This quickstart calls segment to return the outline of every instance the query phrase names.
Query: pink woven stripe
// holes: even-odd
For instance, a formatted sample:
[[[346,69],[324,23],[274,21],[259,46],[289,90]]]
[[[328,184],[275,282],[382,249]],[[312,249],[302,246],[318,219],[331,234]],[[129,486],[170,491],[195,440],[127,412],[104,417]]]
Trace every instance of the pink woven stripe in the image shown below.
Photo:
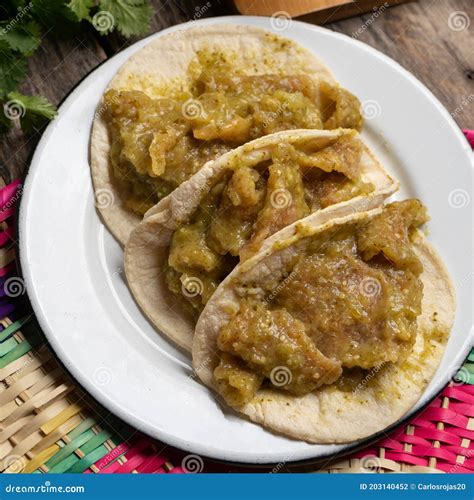
[[[474,470],[474,458],[471,452],[470,457],[466,458],[464,462],[463,461],[463,466],[467,467]]]
[[[430,441],[428,441],[425,439],[416,435],[403,434],[400,438],[400,442],[398,443],[403,450],[403,444],[407,444],[425,446],[429,446],[431,445]],[[393,449],[399,449],[401,448],[396,447],[398,448],[393,447]]]
[[[450,432],[462,438],[468,439],[474,441],[474,430],[463,429],[461,428],[452,428],[454,429],[450,429]]]
[[[472,470],[464,467],[462,464],[447,464],[439,463],[441,464],[437,464],[436,468],[444,472],[449,473],[472,473]]]
[[[411,453],[417,455],[421,457],[432,457],[442,459],[451,463],[455,463],[457,458],[455,454],[450,452],[445,448],[423,447],[417,446],[413,446]]]
[[[398,440],[390,438],[385,438],[376,445],[385,448],[398,450],[397,449],[403,450],[403,442],[399,442],[404,438],[405,434],[401,432],[401,434],[396,436]]]
[[[164,457],[157,455],[155,455],[149,459],[137,469],[141,473],[154,473],[158,471],[163,471],[162,466],[166,461]]]
[[[416,432],[417,436],[425,437],[425,438],[455,445],[459,445],[461,441],[460,438],[442,430],[434,428],[430,429],[424,428],[417,428],[415,432]]]
[[[117,472],[122,466],[122,465],[123,464],[118,461],[114,461],[114,462],[107,466],[98,473],[108,474]],[[127,456],[130,451],[133,447],[129,445],[127,453],[120,455],[128,460]]]
[[[136,443],[131,446],[129,451],[124,455],[127,460],[127,464],[136,454],[141,452],[145,448],[149,445],[146,440],[141,437]],[[113,473],[120,472],[121,467],[124,465],[117,461],[106,468],[99,473]]]
[[[13,197],[14,198],[18,191],[21,186],[21,180],[15,180],[0,190],[0,210],[4,211],[3,210],[4,206],[10,203]]]
[[[130,448],[126,455],[127,460],[131,459],[136,455],[140,454],[144,450],[150,445],[150,440],[149,442],[147,438],[139,437],[133,444]]]
[[[470,447],[466,448],[467,447],[457,446],[447,446],[444,448],[457,455],[461,455],[470,458],[468,457],[472,457],[474,454],[474,443],[471,443]]]
[[[474,148],[474,131],[470,130],[463,130],[464,133],[468,141],[473,148]]]
[[[450,403],[449,407],[450,409],[455,411],[468,417],[474,417],[474,405],[465,403]]]
[[[385,452],[385,458],[398,462],[404,462],[411,465],[427,466],[428,460],[423,458],[414,456],[408,453]]]
[[[113,449],[106,455],[99,460],[93,465],[100,471],[106,467],[110,464],[120,456],[128,451],[131,447],[126,443],[121,443]],[[93,472],[89,470],[89,468],[88,471]]]
[[[467,430],[469,416],[473,416],[474,392],[474,386],[468,385],[447,387],[441,395],[426,409],[410,423],[413,433],[407,434],[405,428],[394,431],[392,435],[379,441],[372,448],[356,453],[353,457],[362,458],[369,455],[380,456],[380,447],[385,449],[384,455],[387,459],[411,465],[424,466],[429,466],[431,463],[430,459],[436,459],[435,467],[443,471],[453,473],[474,473],[474,430]],[[443,397],[450,397],[449,408],[442,408]],[[463,438],[469,440],[469,447],[461,446]],[[444,429],[437,429],[439,421],[445,424]],[[440,443],[439,447],[432,446],[435,441]],[[465,457],[464,462],[460,465],[460,457]],[[411,445],[410,452],[406,450],[407,445]]]
[[[466,384],[459,387],[449,387],[444,390],[442,394],[442,398],[444,396],[453,399],[464,402],[468,404],[474,405],[474,386]]]
[[[465,416],[460,415],[453,411],[448,409],[430,407],[425,410],[422,415],[416,418],[413,422],[416,425],[422,425],[422,423],[427,423],[431,421],[441,422],[448,423],[460,427],[467,427],[468,420]]]
[[[136,469],[141,464],[146,461],[147,457],[144,453],[137,453],[133,458],[129,459],[126,463],[121,466],[118,472],[121,473],[129,473]]]

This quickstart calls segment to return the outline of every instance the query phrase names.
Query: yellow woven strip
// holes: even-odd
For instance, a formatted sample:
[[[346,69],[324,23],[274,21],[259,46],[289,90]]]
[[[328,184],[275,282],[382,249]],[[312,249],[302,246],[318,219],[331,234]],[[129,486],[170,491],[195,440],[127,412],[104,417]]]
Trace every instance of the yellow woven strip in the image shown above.
[[[70,388],[63,384],[59,385],[59,386],[51,388],[48,387],[40,392],[10,413],[7,418],[3,417],[4,421],[4,425],[8,425],[17,419],[35,410],[39,409],[47,403],[52,403],[60,396],[64,396]],[[47,380],[48,384],[49,380]]]
[[[8,456],[21,456],[28,454],[29,458],[34,458],[36,454],[38,454],[52,445],[65,434],[69,432],[78,425],[81,417],[77,416],[71,419],[60,427],[52,434],[49,436],[45,437],[41,431],[36,431],[30,435],[20,443],[13,447],[7,456],[1,458],[6,460]],[[0,461],[0,470],[5,467],[5,460]]]
[[[46,408],[39,413],[31,415],[28,422],[22,426],[21,431],[14,435],[14,439],[18,442],[20,442],[32,433],[36,431],[40,430],[41,426],[43,425],[61,413],[64,409],[68,407],[68,403],[67,400],[59,400]]]
[[[23,471],[25,473],[29,473],[33,472],[41,466],[45,462],[55,455],[60,448],[58,445],[55,444],[47,448],[40,453],[34,458],[27,463]]]
[[[45,449],[58,441],[63,438],[66,434],[70,432],[79,425],[82,419],[79,415],[76,415],[63,424],[59,427],[52,433],[47,436],[42,438],[28,453],[28,455],[34,457]]]
[[[58,415],[48,422],[39,428],[46,434],[48,434],[57,427],[59,426],[70,418],[83,410],[83,408],[77,404],[73,403],[68,408],[64,410]]]
[[[64,384],[61,384],[56,387],[52,386],[45,389],[40,392],[20,406],[5,420],[5,423],[9,423],[15,420],[16,418],[24,416],[33,411],[40,412],[47,406],[66,396],[73,388]]]

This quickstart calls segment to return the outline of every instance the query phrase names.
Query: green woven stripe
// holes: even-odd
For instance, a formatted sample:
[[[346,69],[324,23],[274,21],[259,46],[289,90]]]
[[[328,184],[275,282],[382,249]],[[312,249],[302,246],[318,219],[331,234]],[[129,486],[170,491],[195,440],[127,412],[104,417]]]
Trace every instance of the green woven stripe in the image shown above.
[[[63,446],[61,450],[60,450],[48,460],[45,464],[51,472],[63,472],[71,467],[80,458],[75,455],[69,456],[85,442],[83,439],[78,440],[82,434],[86,434],[92,438],[95,434],[93,431],[88,432],[97,422],[94,418],[89,417],[84,420],[74,429],[67,435],[72,442]]]
[[[80,460],[80,458],[73,454],[68,457],[55,466],[51,468],[50,469],[49,473],[64,473],[69,470],[72,466]]]
[[[32,317],[31,315],[22,318],[16,321],[7,327],[2,331],[0,333],[0,342],[4,340],[21,328],[22,326],[30,321]]]
[[[80,448],[83,453],[87,455],[101,445],[106,441],[111,438],[112,434],[108,431],[105,430],[94,436],[90,441],[89,441]]]
[[[73,440],[81,434],[92,427],[97,423],[95,419],[91,417],[89,417],[84,420],[74,429],[68,434],[68,437],[72,440]]]
[[[68,457],[70,455],[76,450],[92,439],[96,435],[93,431],[89,429],[66,445],[48,460],[45,464],[48,469],[52,468]]]
[[[108,453],[110,452],[103,444],[101,446],[90,453],[84,457],[74,464],[71,468],[66,471],[69,473],[82,473],[97,461]]]
[[[471,385],[474,385],[474,374],[470,374],[467,378],[467,380],[463,380],[465,381],[463,382]]]
[[[454,378],[457,381],[462,382],[468,384],[474,385],[474,364],[470,362],[466,362],[463,366],[457,373]]]
[[[50,473],[55,473],[66,472],[80,460],[78,456],[73,453],[79,448],[86,457],[107,440],[111,438],[114,443],[119,443],[124,440],[117,435],[115,435],[105,429],[96,435],[90,428],[98,423],[94,418],[88,418],[83,421],[67,435],[72,441],[64,446],[44,464],[49,470]],[[133,430],[127,425],[117,421],[117,425],[113,427],[122,435],[129,435]],[[84,471],[91,465],[78,465],[78,467],[84,467]]]
[[[0,359],[0,369],[4,368],[10,363],[16,360],[28,352],[34,347],[39,344],[42,340],[38,332],[32,332],[32,334],[28,335],[28,341],[26,339],[15,347],[10,352]]]
[[[44,464],[48,467],[50,473],[65,473],[82,472],[87,469],[98,460],[110,452],[103,444],[106,440],[111,439],[115,443],[122,442],[118,437],[107,431],[103,431],[96,435],[92,430],[88,429],[85,433],[75,438],[75,441],[70,443],[60,450]],[[85,456],[81,459],[73,452],[79,448]],[[85,425],[84,421],[77,427]]]
[[[4,356],[18,345],[18,343],[15,338],[10,338],[4,342],[0,343],[0,357]]]

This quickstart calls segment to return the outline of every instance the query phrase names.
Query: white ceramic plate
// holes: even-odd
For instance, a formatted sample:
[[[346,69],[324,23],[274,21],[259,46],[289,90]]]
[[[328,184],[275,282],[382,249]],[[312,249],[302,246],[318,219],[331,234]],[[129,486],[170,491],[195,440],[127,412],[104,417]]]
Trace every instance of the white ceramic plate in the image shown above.
[[[347,446],[312,445],[277,436],[245,420],[223,412],[210,392],[191,377],[190,360],[153,330],[135,304],[124,281],[121,248],[102,224],[95,210],[88,164],[88,145],[90,129],[95,109],[108,82],[124,61],[151,40],[186,26],[180,25],[142,40],[108,61],[87,77],[66,99],[38,146],[27,178],[20,213],[21,262],[30,299],[40,324],[58,355],[77,380],[99,401],[124,420],[152,436],[193,453],[236,462],[261,463],[302,460],[329,455],[344,450]],[[292,22],[281,34],[292,38],[311,49],[326,62],[340,82],[363,100],[367,117],[364,136],[404,187],[397,197],[420,197],[429,208],[431,239],[446,261],[457,288],[458,306],[456,321],[443,361],[434,379],[413,411],[420,408],[444,386],[467,354],[472,320],[472,173],[469,146],[450,115],[424,86],[395,62],[371,48],[348,37],[300,22]],[[256,25],[273,30],[268,18],[230,17],[198,21],[201,25],[227,22]]]

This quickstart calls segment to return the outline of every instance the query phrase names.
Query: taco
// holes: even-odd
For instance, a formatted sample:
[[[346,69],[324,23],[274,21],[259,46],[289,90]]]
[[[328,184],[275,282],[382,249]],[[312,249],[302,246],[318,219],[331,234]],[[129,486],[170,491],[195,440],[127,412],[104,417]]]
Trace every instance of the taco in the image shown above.
[[[90,162],[98,209],[106,224],[119,241],[124,245],[130,232],[143,217],[144,213],[200,169],[203,164],[238,146],[262,136],[287,129],[335,129],[339,127],[360,129],[362,125],[359,100],[339,86],[327,68],[311,53],[296,43],[256,27],[232,25],[216,25],[176,31],[156,39],[132,56],[121,68],[108,86],[96,112],[90,143]]]
[[[418,228],[427,220],[427,211],[420,201],[412,199],[394,203],[365,212],[351,213],[321,224],[316,213],[286,228],[287,238],[276,242],[234,269],[219,287],[207,304],[197,324],[193,347],[193,366],[202,381],[217,392],[221,401],[262,426],[290,437],[316,443],[340,443],[353,441],[375,434],[400,419],[417,401],[439,365],[452,326],[455,309],[455,294],[448,274],[442,262]]]
[[[297,220],[316,212],[322,219],[356,210],[367,210],[381,204],[383,200],[397,189],[398,183],[389,176],[354,130],[338,129],[333,131],[299,130],[280,132],[252,141],[208,163],[196,174],[149,211],[146,217],[131,234],[125,249],[125,268],[128,284],[136,300],[145,314],[158,329],[185,349],[190,350],[196,321],[204,306],[220,283],[240,261],[246,260],[267,244],[269,238]]]

